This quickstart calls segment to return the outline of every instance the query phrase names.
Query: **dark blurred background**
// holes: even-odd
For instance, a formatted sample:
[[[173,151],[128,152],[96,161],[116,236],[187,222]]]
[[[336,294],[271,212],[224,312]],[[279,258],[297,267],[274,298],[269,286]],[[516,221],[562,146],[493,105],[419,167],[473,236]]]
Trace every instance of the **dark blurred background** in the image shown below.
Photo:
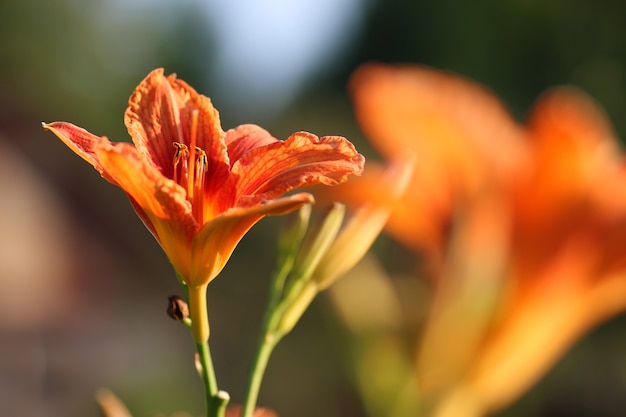
[[[129,140],[122,122],[127,99],[138,82],[153,68],[164,67],[213,99],[225,129],[244,123],[260,123],[280,139],[297,130],[348,136],[370,158],[376,157],[361,137],[353,117],[346,89],[347,76],[361,63],[371,61],[420,63],[460,73],[493,89],[521,121],[540,92],[559,83],[579,85],[604,106],[621,138],[626,130],[626,3],[620,1],[522,0],[469,2],[460,0],[419,1],[401,0],[251,0],[247,1],[139,0],[82,1],[8,0],[0,2],[0,362],[0,417],[57,417],[98,415],[93,393],[100,387],[109,387],[121,397],[137,417],[184,410],[200,416],[203,409],[201,385],[193,366],[194,347],[186,329],[165,316],[167,295],[181,292],[165,256],[135,215],[122,192],[106,182],[40,125],[42,121],[67,120],[119,142]],[[328,298],[320,297],[294,332],[275,350],[261,395],[261,403],[275,408],[282,416],[366,416],[365,408],[344,365],[346,333],[336,319]],[[240,401],[275,253],[273,248],[280,219],[266,219],[245,238],[221,276],[210,287],[211,345],[221,387],[230,392],[234,402]],[[501,416],[622,416],[626,407],[626,322],[622,317],[603,326],[576,346],[536,388]],[[398,253],[390,242],[375,247],[383,255]]]

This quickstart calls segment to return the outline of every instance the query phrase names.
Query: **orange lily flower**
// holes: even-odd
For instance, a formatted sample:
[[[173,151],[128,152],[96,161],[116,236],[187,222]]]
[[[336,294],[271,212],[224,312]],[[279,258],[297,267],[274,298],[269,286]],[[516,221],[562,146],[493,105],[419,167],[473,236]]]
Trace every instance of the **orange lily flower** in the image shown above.
[[[417,156],[416,173],[402,209],[396,211],[388,230],[402,242],[428,256],[434,266],[433,299],[416,365],[426,401],[436,417],[479,416],[508,405],[540,378],[566,349],[593,327],[626,309],[626,175],[623,155],[618,151],[617,140],[603,111],[589,98],[571,87],[552,90],[538,101],[526,126],[516,124],[495,97],[470,81],[422,67],[370,65],[358,69],[351,82],[358,120],[375,147],[386,157],[410,151]]]
[[[186,83],[173,75],[165,76],[161,68],[151,72],[139,85],[131,96],[125,115],[125,124],[134,144],[112,142],[69,123],[57,122],[44,125],[109,181],[125,191],[137,213],[161,245],[183,282],[187,285],[194,337],[200,342],[208,339],[208,321],[206,315],[206,287],[221,271],[238,243],[248,230],[264,216],[285,214],[313,201],[311,194],[302,193],[280,198],[283,194],[298,188],[319,184],[333,185],[345,181],[350,174],[360,174],[365,160],[346,139],[338,136],[319,137],[305,132],[294,133],[285,141],[278,140],[257,125],[243,125],[225,132],[221,128],[218,113],[208,97],[199,94]]]

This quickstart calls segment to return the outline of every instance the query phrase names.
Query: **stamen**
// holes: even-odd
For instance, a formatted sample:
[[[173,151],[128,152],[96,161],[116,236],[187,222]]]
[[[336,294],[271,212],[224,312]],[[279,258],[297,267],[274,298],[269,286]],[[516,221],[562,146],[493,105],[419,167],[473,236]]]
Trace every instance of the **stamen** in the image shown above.
[[[189,160],[189,150],[187,146],[179,142],[173,142],[173,145],[176,149],[173,162],[174,166],[173,175],[173,179],[176,183],[180,184],[187,179],[188,166]],[[179,164],[181,165],[179,168]]]
[[[173,142],[173,146],[176,148],[173,160],[173,180],[178,184],[185,188],[187,195],[187,200],[191,203],[193,216],[200,221],[204,216],[204,187],[205,177],[208,167],[208,158],[206,152],[196,145],[197,141],[199,118],[199,112],[196,110],[191,113],[191,120],[190,141],[188,145],[178,142]]]
[[[196,185],[198,182],[198,180],[202,180],[201,178],[206,170],[208,164],[208,160],[206,152],[198,147],[194,147],[197,154],[196,159],[196,171],[195,175],[196,179]]]
[[[194,184],[196,199],[193,206],[194,216],[199,219],[203,216],[203,209],[204,197],[203,192],[205,175],[208,164],[208,160],[206,152],[197,146],[195,149],[196,153],[195,170],[195,179]]]

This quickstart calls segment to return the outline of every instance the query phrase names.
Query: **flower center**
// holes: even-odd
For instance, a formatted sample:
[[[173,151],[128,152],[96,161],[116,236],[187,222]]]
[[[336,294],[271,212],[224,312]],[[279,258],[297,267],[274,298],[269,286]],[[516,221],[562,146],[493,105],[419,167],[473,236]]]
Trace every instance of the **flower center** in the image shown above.
[[[198,112],[194,111],[192,115],[191,137],[189,146],[179,142],[173,142],[173,146],[176,148],[173,160],[174,169],[173,172],[173,180],[187,191],[187,198],[192,206],[192,214],[197,220],[201,221],[203,214],[203,204],[204,198],[203,194],[205,174],[208,166],[208,160],[206,152],[200,148],[196,146],[197,140]]]

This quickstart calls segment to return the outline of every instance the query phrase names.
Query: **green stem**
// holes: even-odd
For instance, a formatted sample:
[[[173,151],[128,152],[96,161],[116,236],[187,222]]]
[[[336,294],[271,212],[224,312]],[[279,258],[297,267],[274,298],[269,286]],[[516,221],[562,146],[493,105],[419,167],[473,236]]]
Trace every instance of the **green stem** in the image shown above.
[[[263,377],[272,352],[281,339],[290,332],[317,293],[314,285],[293,286],[291,292],[281,300],[276,299],[276,294],[271,294],[269,303],[262,326],[261,336],[257,345],[257,349],[254,356],[241,417],[252,417],[255,409]]]
[[[229,400],[227,393],[219,391],[208,344],[209,343],[196,343],[197,350],[201,367],[201,375],[205,388],[205,392],[207,411],[207,417],[223,417],[224,415],[226,406]]]
[[[256,406],[262,380],[270,357],[273,350],[281,338],[272,333],[270,329],[274,328],[277,317],[275,317],[277,308],[281,300],[286,280],[293,265],[295,256],[294,252],[285,255],[279,264],[279,268],[274,272],[270,286],[270,291],[260,334],[249,375],[248,383],[242,411],[241,417],[252,417]]]
[[[249,377],[248,384],[241,417],[252,417],[255,409],[263,377],[272,353],[280,339],[281,338],[269,332],[264,332],[263,340],[258,344],[253,361],[253,365]]]
[[[227,405],[230,399],[228,393],[219,390],[208,343],[209,331],[208,313],[206,299],[206,284],[198,287],[190,287],[185,284],[181,276],[177,272],[177,277],[185,289],[189,306],[190,316],[182,321],[190,329],[196,344],[196,348],[198,356],[197,367],[203,383],[205,391],[206,407],[206,413],[207,417],[224,417]]]
[[[207,398],[215,396],[218,392],[217,383],[209,348],[208,343],[197,343],[196,345],[199,356],[202,369],[201,375],[206,388]]]
[[[295,254],[288,254],[279,265],[281,265],[274,273],[270,287],[270,291],[267,308],[266,309],[266,316],[263,324],[265,330],[268,324],[267,322],[270,318],[270,316],[280,302],[284,294],[285,288],[285,284],[287,283],[287,279],[292,269],[295,259]]]
[[[308,215],[301,208],[300,229],[297,237],[291,233],[287,245],[279,245],[280,249],[277,271],[276,269],[271,280],[268,300],[261,328],[260,336],[256,347],[250,372],[241,417],[252,417],[257,403],[261,385],[269,360],[274,349],[285,334],[277,330],[277,325],[280,321],[284,308],[283,304],[287,295],[288,279],[289,275],[292,271],[301,242],[308,225]]]

